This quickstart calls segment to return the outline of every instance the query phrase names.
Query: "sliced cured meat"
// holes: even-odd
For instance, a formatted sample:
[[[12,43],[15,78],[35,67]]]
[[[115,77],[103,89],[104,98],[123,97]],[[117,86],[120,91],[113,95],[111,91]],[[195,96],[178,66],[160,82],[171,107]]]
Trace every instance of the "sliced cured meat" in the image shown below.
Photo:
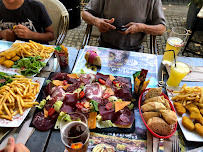
[[[67,73],[62,73],[58,72],[60,73],[55,73],[52,78],[52,80],[66,80],[67,76]]]
[[[44,90],[45,97],[46,96],[51,95],[52,83],[50,81],[46,86]]]
[[[94,83],[86,85],[85,86],[83,90],[85,93],[85,97],[88,98],[92,99],[93,97],[100,98],[102,97],[102,89],[99,83],[97,82],[95,83]]]
[[[70,105],[63,104],[60,110],[61,111],[65,112],[66,113],[70,113],[75,111],[73,107],[69,106]]]
[[[112,86],[112,82],[110,78],[107,78],[105,85],[108,87],[111,87]]]
[[[79,81],[75,83],[70,85],[70,86],[67,87],[66,91],[70,93],[72,93],[77,89],[80,87],[81,83],[80,81]]]
[[[39,130],[44,131],[48,130],[53,127],[57,119],[58,115],[57,113],[50,117],[45,118],[43,112],[41,111],[42,112],[38,112],[35,116],[32,122],[35,127]]]
[[[59,87],[53,87],[51,90],[51,97],[55,98],[56,96],[56,101],[63,101],[65,97],[65,91],[64,91],[62,86],[57,86]]]
[[[117,81],[126,83],[127,84],[131,84],[131,82],[127,79],[121,76],[117,76],[116,79]]]
[[[115,96],[123,100],[124,101],[131,101],[132,97],[132,96],[131,92],[127,89],[120,89],[115,91]]]
[[[63,104],[70,105],[68,106],[75,107],[76,104],[78,100],[78,94],[76,93],[72,94],[66,94],[65,96],[65,100],[64,98]]]
[[[96,75],[96,80],[98,80],[100,78],[104,79],[106,81],[109,77],[109,75],[105,75],[101,73],[97,72]]]
[[[99,97],[100,98],[97,97],[93,97],[92,100],[94,100],[98,103],[100,103],[102,99]]]
[[[66,79],[70,85],[71,84],[78,83],[80,81],[74,78],[71,78],[68,76],[67,75]]]
[[[130,110],[128,107],[125,107],[125,108],[115,113],[115,114],[112,121],[114,124],[119,125],[128,126],[132,124],[135,118],[134,113],[131,111]]]
[[[108,102],[109,104],[109,100],[107,99],[101,99],[101,102],[99,104],[103,106],[105,106]]]
[[[48,111],[51,107],[52,108],[57,99],[58,98],[52,98],[50,101],[49,99],[45,105],[45,109]]]
[[[86,84],[89,84],[95,81],[96,80],[96,76],[93,74],[80,74],[79,79],[80,77],[80,80]]]
[[[112,119],[114,116],[114,109],[107,110],[105,106],[99,105],[98,107],[100,115],[101,115],[103,120],[112,120]]]

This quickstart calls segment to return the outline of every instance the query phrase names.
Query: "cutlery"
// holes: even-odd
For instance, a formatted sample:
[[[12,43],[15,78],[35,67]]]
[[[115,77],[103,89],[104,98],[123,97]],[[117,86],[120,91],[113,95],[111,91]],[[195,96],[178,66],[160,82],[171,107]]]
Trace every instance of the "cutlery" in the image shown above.
[[[158,148],[157,152],[164,152],[164,139],[160,138],[158,144]]]
[[[178,138],[174,138],[172,141],[172,152],[180,152],[180,149],[179,142]]]
[[[162,70],[162,74],[161,81],[160,80],[158,86],[161,87],[165,87],[165,82],[163,81],[164,77],[164,76],[166,73],[166,72]]]

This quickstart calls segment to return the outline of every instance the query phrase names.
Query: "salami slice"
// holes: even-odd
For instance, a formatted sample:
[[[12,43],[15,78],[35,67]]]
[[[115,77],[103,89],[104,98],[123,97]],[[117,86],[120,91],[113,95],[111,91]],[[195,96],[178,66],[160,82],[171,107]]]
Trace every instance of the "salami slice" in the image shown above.
[[[68,105],[72,107],[76,107],[75,106],[78,100],[78,94],[76,93],[72,94],[66,94],[65,99],[64,98],[63,104]]]
[[[70,105],[63,104],[60,110],[61,111],[65,112],[66,113],[70,113],[75,111],[73,107],[69,106]]]
[[[95,83],[94,83],[86,85],[85,86],[83,90],[85,94],[85,97],[88,98],[92,99],[93,97],[96,98],[94,97],[98,98],[101,98],[102,96],[102,89],[99,83],[97,82]]]
[[[44,131],[48,130],[53,127],[57,119],[58,115],[57,113],[50,117],[45,118],[43,112],[41,111],[42,112],[38,112],[35,116],[32,122],[35,127],[39,130]]]

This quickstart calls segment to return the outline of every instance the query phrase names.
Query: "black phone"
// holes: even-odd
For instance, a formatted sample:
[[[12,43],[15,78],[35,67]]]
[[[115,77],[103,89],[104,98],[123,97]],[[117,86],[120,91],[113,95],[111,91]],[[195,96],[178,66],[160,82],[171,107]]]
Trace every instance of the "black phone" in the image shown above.
[[[116,30],[121,31],[123,32],[127,30],[127,28],[123,26],[116,26]]]

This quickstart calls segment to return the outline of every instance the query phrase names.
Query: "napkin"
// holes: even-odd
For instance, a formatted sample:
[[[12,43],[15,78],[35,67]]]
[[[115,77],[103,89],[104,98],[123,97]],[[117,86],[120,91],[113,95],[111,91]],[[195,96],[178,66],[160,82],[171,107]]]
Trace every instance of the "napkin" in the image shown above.
[[[202,82],[203,80],[203,66],[195,66],[197,67],[192,67],[191,70],[192,71],[181,80],[183,81],[195,81]],[[170,66],[166,64],[165,66],[167,70],[167,71],[169,74],[170,76],[170,71],[171,67]]]

